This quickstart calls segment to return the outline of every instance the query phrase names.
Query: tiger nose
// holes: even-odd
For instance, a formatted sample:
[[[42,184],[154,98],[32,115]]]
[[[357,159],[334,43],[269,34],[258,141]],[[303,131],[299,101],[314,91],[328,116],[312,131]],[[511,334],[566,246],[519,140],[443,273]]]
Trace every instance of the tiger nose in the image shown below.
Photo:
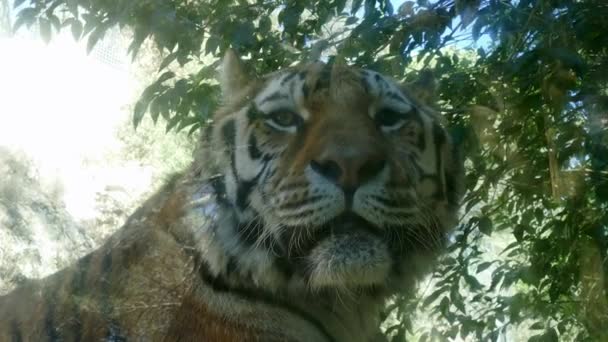
[[[318,158],[311,160],[310,165],[315,172],[338,185],[347,193],[352,192],[378,174],[384,167],[386,163],[380,149],[370,145],[364,146],[349,146],[345,143],[326,149]]]

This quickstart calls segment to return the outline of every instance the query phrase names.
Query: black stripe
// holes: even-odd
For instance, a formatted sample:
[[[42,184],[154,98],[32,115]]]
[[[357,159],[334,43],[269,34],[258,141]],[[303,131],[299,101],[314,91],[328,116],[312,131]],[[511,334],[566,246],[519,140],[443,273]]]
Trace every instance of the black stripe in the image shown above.
[[[50,342],[60,341],[60,336],[58,330],[55,326],[53,307],[54,307],[54,303],[47,302],[48,308],[45,316],[44,325],[44,329],[48,338]]]
[[[438,145],[442,145],[446,144],[447,140],[446,132],[443,129],[438,123],[434,122],[433,125],[433,131],[435,142]]]
[[[278,209],[282,210],[295,209],[300,207],[304,205],[311,204],[315,202],[324,197],[325,196],[318,195],[314,196],[310,196],[300,201],[295,202],[291,202],[285,203],[279,206]]]
[[[293,261],[288,258],[286,251],[282,250],[279,243],[276,243],[271,246],[272,248],[273,255],[275,255],[274,264],[285,276],[287,278],[291,278],[296,272],[296,265]],[[303,262],[301,258],[300,260],[300,267]]]
[[[283,78],[281,82],[281,86],[283,86],[297,75],[299,74],[296,72],[291,72],[290,74]]]
[[[235,145],[236,133],[236,127],[235,122],[234,120],[230,120],[226,122],[222,128],[222,133],[223,139],[225,144],[230,148],[229,151],[233,151],[234,145]]]
[[[103,257],[101,267],[101,272],[100,277],[104,278],[104,277],[108,276],[111,272],[112,264],[112,253],[107,251]]]
[[[331,73],[333,65],[332,60],[330,60],[321,70],[314,89],[315,92],[324,89],[328,89],[330,88],[331,78]]]
[[[103,319],[109,320],[112,310],[110,290],[111,283],[111,279],[110,275],[112,270],[112,251],[106,251],[102,258],[101,262],[100,273],[98,276],[100,280],[100,309]],[[107,244],[111,243],[110,239]]]
[[[235,272],[238,268],[238,264],[236,258],[237,257],[231,256],[228,259],[228,261],[226,267],[226,275],[230,275]]]
[[[263,116],[264,114],[259,111],[255,105],[256,104],[252,104],[249,108],[247,112],[247,117],[249,120],[249,125],[257,119]]]
[[[123,335],[121,330],[119,326],[116,321],[112,320],[109,324],[108,331],[105,338],[105,341],[110,342],[126,342],[127,338]]]
[[[390,90],[386,95],[391,98],[397,101],[406,104],[410,104],[399,94],[394,92],[390,92]]]
[[[280,187],[279,187],[278,191],[282,191],[291,190],[303,187],[308,187],[308,183],[304,181],[300,182],[294,182],[285,184]]]
[[[287,99],[290,97],[286,94],[284,94],[279,91],[276,92],[268,96],[261,101],[260,104],[263,104],[270,101],[274,101],[283,99]]]
[[[236,206],[242,211],[246,209],[249,203],[249,196],[253,188],[256,184],[256,179],[251,181],[242,181],[237,183]]]
[[[251,133],[249,138],[248,147],[249,154],[252,159],[256,160],[261,158],[262,157],[262,153],[259,149],[257,144],[257,140],[254,134],[252,133]]]
[[[377,73],[374,75],[374,79],[378,85],[380,89],[384,89],[388,87],[388,83],[387,82],[384,78],[380,76],[381,75]]]
[[[46,294],[44,298],[46,305],[47,309],[44,315],[44,330],[48,338],[48,341],[60,341],[60,335],[58,330],[55,324],[55,308],[57,308],[57,297],[59,294],[60,288],[61,287],[57,286],[50,289]]]
[[[361,83],[364,90],[367,94],[370,94],[371,92],[371,88],[369,82],[366,77],[362,77],[361,79]]]
[[[318,209],[316,208],[311,209],[305,210],[296,214],[282,216],[282,218],[287,220],[288,219],[290,220],[303,218],[309,216]]]
[[[111,276],[113,264],[113,260],[112,252],[106,252],[103,256],[101,263],[101,267],[99,276],[100,282],[100,312],[104,320],[108,322],[107,330],[105,340],[115,342],[122,342],[127,340],[122,334],[120,327],[116,321],[111,318],[111,316],[113,309],[111,302],[111,295],[110,293],[112,282]],[[110,240],[106,243],[111,243]]]
[[[15,319],[13,319],[10,324],[11,333],[10,335],[12,342],[19,342],[23,341],[23,336],[22,338],[21,330],[19,325]],[[28,327],[29,330],[32,327]]]
[[[213,133],[212,133],[215,127],[215,125],[213,124],[203,125],[203,133],[201,137],[203,143],[209,143],[212,139]]]
[[[304,98],[304,99],[308,99],[308,98],[310,94],[310,89],[307,83],[304,83],[302,86],[302,91]]]
[[[88,254],[82,258],[77,262],[76,269],[72,278],[70,287],[75,294],[80,294],[86,287],[86,278],[88,271],[91,267],[92,254]]]
[[[236,204],[238,208],[242,211],[246,209],[249,203],[249,196],[253,188],[258,182],[261,176],[264,172],[268,166],[271,156],[265,155],[262,159],[262,167],[258,173],[253,179],[245,181],[238,181],[238,177],[236,168],[232,169],[235,174],[235,178],[237,181],[237,193]],[[235,165],[233,160],[233,167]]]
[[[421,132],[418,136],[418,141],[416,145],[421,151],[425,149],[426,145],[426,141],[425,138],[426,134],[424,134],[425,128],[424,122],[417,108],[413,107],[409,112],[404,115],[404,119],[410,121],[416,122],[420,127]]]
[[[205,261],[201,259],[199,267],[199,273],[205,283],[211,286],[214,291],[219,292],[224,292],[241,297],[248,301],[259,302],[263,303],[267,305],[276,306],[288,311],[306,321],[318,329],[319,332],[329,341],[335,342],[335,340],[328,332],[323,324],[313,316],[293,305],[285,301],[280,300],[271,294],[260,289],[252,289],[229,285],[226,281],[219,276],[214,276],[210,270],[209,264]]]
[[[70,287],[74,296],[80,296],[86,288],[86,279],[88,271],[91,268],[92,252],[78,261],[74,273],[70,282]],[[69,330],[73,333],[73,339],[76,341],[82,341],[82,321],[79,319],[74,319]],[[71,309],[75,317],[80,316],[80,307],[75,300],[71,300]]]
[[[212,187],[218,203],[219,204],[227,206],[231,206],[228,200],[226,195],[225,180],[223,174],[221,177],[217,177],[211,180],[211,185]]]
[[[371,195],[370,197],[372,198],[383,205],[387,207],[391,207],[402,208],[404,207],[404,204],[410,204],[410,205],[415,203],[415,199],[413,197],[409,196],[401,196],[398,198],[388,198],[375,195]]]

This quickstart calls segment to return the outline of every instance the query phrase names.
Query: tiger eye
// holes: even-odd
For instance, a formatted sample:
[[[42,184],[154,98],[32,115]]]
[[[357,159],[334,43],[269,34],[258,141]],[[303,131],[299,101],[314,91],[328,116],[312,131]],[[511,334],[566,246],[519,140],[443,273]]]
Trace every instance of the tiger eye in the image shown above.
[[[377,122],[382,126],[392,126],[396,124],[404,119],[404,115],[403,114],[390,109],[384,109],[380,110],[375,116],[376,123]]]
[[[281,126],[287,127],[296,125],[298,122],[297,118],[295,114],[289,111],[288,111],[280,110],[282,111],[277,111],[273,113],[270,115],[270,119],[277,124]]]

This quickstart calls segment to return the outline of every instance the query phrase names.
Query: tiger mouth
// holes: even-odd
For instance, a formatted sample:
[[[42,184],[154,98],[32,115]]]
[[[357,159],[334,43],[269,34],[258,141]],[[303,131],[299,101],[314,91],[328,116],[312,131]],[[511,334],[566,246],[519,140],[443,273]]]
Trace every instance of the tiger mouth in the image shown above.
[[[319,238],[323,238],[324,236],[333,235],[348,234],[358,230],[367,232],[376,236],[381,237],[379,229],[364,218],[351,212],[346,212],[325,223],[318,231]]]
[[[306,255],[321,242],[331,237],[336,237],[350,235],[358,233],[364,233],[379,239],[383,239],[383,234],[379,228],[360,216],[352,212],[348,211],[335,217],[324,224],[313,229],[306,227],[296,227],[285,234],[282,238],[288,258],[298,258]]]

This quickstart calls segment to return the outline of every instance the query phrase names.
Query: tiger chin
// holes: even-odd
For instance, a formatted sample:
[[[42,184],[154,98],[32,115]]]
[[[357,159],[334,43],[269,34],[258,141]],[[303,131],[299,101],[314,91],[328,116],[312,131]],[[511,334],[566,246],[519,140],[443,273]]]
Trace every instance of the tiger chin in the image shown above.
[[[142,205],[106,243],[73,266],[44,279],[31,282],[0,299],[0,340],[73,340],[320,341],[381,341],[380,313],[388,297],[413,288],[415,281],[428,272],[455,221],[462,192],[462,164],[440,119],[429,102],[433,88],[427,81],[404,86],[378,72],[350,67],[342,63],[306,63],[259,77],[250,77],[240,59],[231,50],[225,55],[220,80],[224,103],[215,114],[212,125],[201,136],[194,164]]]

